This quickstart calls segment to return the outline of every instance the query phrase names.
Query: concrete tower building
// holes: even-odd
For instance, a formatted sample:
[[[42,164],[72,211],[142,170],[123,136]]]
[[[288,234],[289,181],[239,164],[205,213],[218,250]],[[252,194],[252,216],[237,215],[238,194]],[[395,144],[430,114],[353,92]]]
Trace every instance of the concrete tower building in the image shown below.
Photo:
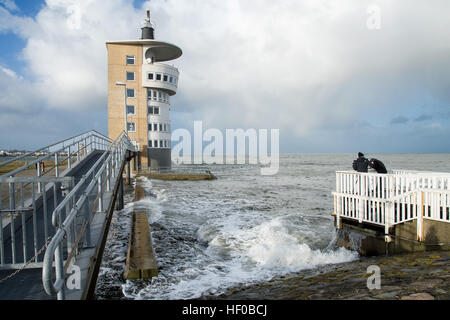
[[[147,17],[142,28],[142,35],[140,40],[109,41],[106,43],[108,54],[108,130],[110,139],[115,139],[121,132],[125,130],[135,145],[139,147],[138,167],[143,170],[148,169],[171,168],[171,141],[170,100],[177,92],[179,73],[178,68],[162,63],[179,58],[182,54],[182,49],[172,44],[155,40],[155,31],[150,19],[150,11],[147,11]]]

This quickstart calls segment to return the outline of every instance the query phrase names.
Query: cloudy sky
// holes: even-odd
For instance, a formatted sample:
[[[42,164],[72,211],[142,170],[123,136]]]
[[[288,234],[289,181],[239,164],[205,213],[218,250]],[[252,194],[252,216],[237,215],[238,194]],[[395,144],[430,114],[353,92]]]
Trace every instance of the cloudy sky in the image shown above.
[[[138,39],[146,8],[150,8],[156,29],[156,38],[176,44],[183,49],[183,57],[173,62],[181,71],[178,94],[172,99],[172,128],[192,128],[194,120],[204,120],[204,128],[280,129],[281,153],[342,153],[362,151],[369,153],[450,153],[450,0],[438,0],[166,0],[139,1],[115,0],[0,0],[0,148],[35,148],[90,129],[107,133],[107,60],[106,41]]]

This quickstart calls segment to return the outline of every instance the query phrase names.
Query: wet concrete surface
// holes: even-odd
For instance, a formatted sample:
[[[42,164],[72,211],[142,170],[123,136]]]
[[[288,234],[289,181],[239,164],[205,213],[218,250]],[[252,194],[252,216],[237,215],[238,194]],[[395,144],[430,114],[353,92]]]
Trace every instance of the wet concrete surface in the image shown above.
[[[235,299],[250,300],[254,299],[283,300],[414,300],[450,300],[450,252],[422,252],[399,255],[368,258],[353,262],[336,265],[329,265],[313,270],[307,270],[283,277],[274,278],[267,282],[255,284],[247,287],[233,288],[226,293],[219,296],[205,296],[201,299],[223,299],[228,300]],[[368,289],[368,282],[372,288],[376,283],[373,272],[368,272],[369,266],[378,266],[380,271],[380,289]]]

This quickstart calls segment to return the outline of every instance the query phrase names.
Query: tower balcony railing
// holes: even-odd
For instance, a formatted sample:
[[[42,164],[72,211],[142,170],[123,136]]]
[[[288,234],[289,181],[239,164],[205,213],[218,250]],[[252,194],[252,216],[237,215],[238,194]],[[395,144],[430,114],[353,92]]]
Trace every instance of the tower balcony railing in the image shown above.
[[[143,86],[149,88],[153,88],[164,89],[168,91],[172,95],[176,94],[178,83],[179,73],[178,69],[172,66],[166,64],[160,63],[156,63],[152,64],[143,64],[142,80]],[[152,79],[149,79],[149,74],[152,74]]]
[[[342,219],[346,219],[384,227],[385,233],[389,235],[389,228],[405,222],[416,220],[418,231],[417,236],[419,241],[423,241],[423,218],[443,222],[450,222],[450,173],[442,173],[398,170],[394,170],[388,174],[362,173],[346,171],[336,171],[336,192],[333,192],[334,198],[334,214],[337,218],[337,225],[340,229]]]

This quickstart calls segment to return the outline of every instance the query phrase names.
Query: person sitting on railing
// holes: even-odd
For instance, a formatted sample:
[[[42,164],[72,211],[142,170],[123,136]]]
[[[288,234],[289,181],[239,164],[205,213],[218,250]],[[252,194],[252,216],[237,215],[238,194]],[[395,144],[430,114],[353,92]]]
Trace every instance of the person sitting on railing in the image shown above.
[[[358,158],[357,159],[353,161],[353,169],[357,171],[358,172],[366,172],[367,174],[368,170],[369,162],[367,158],[365,158],[363,153],[359,152],[358,154]]]
[[[384,164],[379,160],[378,159],[372,158],[369,162],[369,166],[377,172],[377,173],[382,174],[387,174],[387,170]]]

